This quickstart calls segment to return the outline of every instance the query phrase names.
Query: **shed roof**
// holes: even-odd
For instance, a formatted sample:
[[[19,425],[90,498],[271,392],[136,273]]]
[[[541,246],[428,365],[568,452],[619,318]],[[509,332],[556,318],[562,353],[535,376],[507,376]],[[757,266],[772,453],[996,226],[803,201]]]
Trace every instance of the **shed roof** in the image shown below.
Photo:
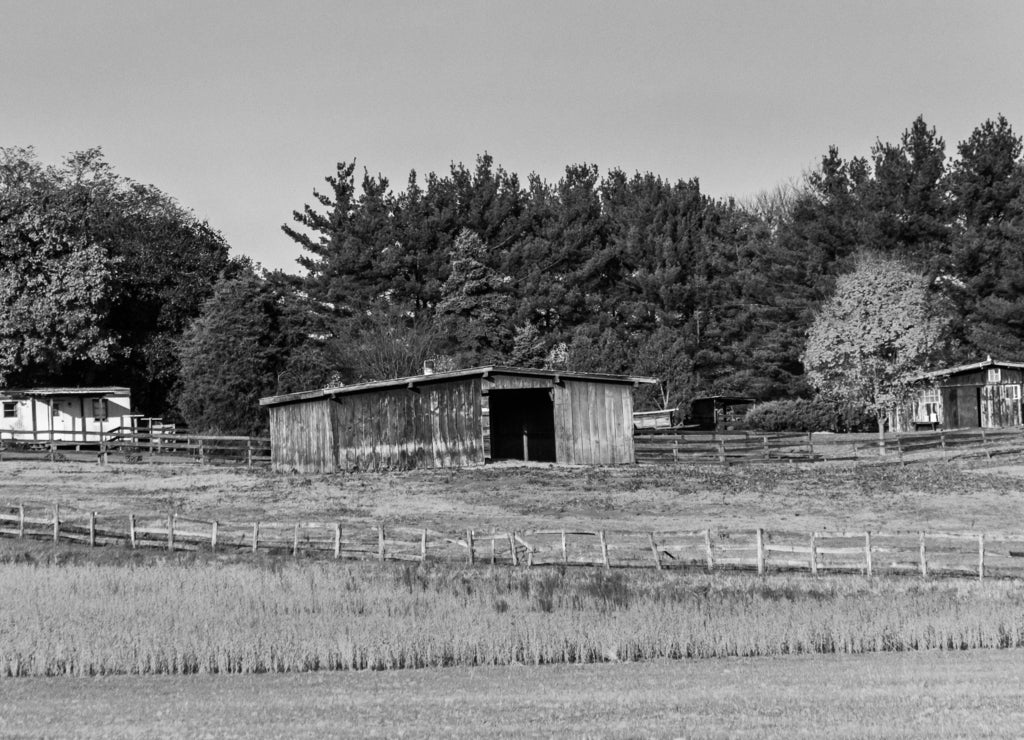
[[[913,377],[912,380],[919,380],[939,378],[966,372],[972,372],[992,367],[1010,368],[1017,369],[1024,369],[1024,362],[995,360],[988,356],[985,360],[977,362],[941,369],[926,372]]]
[[[130,395],[130,387],[104,386],[102,387],[47,387],[20,389],[0,389],[0,396],[13,396],[24,397],[87,396],[98,397],[120,395]]]
[[[731,396],[723,395],[716,395],[712,396],[701,396],[692,398],[690,402],[705,401],[711,401],[728,405],[735,404],[742,404],[755,403],[756,399],[748,397]]]
[[[547,370],[491,365],[466,369],[377,381],[325,388],[267,397],[260,399],[260,406],[274,406],[327,397],[332,397],[362,392],[408,387],[434,382],[476,377],[486,378],[491,375],[507,375],[552,378],[556,383],[563,379],[623,384],[650,384],[658,382],[655,378],[596,373]]]

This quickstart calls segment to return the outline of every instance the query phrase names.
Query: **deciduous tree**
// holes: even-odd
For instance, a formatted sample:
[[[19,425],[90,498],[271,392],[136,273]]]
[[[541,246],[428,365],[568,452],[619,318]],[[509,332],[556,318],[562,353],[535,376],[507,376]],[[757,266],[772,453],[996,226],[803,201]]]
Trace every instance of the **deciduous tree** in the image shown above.
[[[925,369],[930,356],[940,348],[949,319],[928,288],[926,278],[897,260],[865,253],[858,258],[854,271],[838,278],[834,294],[819,310],[809,330],[803,360],[812,383],[825,396],[853,404],[874,414],[877,419],[879,434],[883,433],[887,414],[907,399],[911,391],[913,377]]]

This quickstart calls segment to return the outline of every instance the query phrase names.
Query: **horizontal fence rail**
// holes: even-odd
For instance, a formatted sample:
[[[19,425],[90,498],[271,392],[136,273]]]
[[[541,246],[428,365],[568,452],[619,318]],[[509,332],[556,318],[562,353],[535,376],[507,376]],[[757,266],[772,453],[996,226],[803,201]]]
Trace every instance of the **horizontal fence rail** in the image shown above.
[[[999,455],[1024,453],[1024,427],[998,429],[966,429],[888,434],[882,439],[862,437],[846,442],[840,434],[834,440],[825,435],[782,433],[760,434],[753,432],[667,432],[634,434],[635,459],[641,463],[741,464],[748,463],[846,461],[871,464],[882,463],[906,464],[941,459],[947,461],[971,457],[992,458]]]
[[[75,439],[47,439],[47,433],[29,430],[0,430],[0,460],[33,459],[44,456],[51,460],[80,459],[94,459],[101,465],[107,464],[113,458],[128,462],[158,461],[162,459],[188,459],[202,464],[225,463],[245,464],[250,467],[257,465],[269,465],[271,459],[270,439],[266,437],[200,435],[179,431],[117,429],[109,432],[75,431]]]
[[[19,504],[0,507],[0,537],[77,543],[85,545],[159,549],[171,552],[193,551],[257,553],[340,559],[426,561],[520,567],[579,566],[606,568],[648,568],[711,573],[727,571],[806,573],[812,575],[851,573],[867,576],[892,575],[991,577],[1024,577],[1024,533],[889,531],[818,531],[812,532],[709,529],[647,532],[571,529],[438,531],[430,528],[342,522],[237,522],[196,519],[175,514],[111,516],[62,508],[27,507]]]

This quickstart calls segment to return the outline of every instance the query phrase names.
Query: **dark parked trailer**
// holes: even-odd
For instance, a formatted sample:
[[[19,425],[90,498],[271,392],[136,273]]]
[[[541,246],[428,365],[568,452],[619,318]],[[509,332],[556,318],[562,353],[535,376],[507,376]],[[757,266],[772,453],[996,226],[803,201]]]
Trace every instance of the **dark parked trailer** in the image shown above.
[[[487,460],[513,459],[571,464],[621,464],[634,462],[632,431],[632,390],[636,384],[656,382],[649,378],[490,366],[275,396],[260,401],[270,412],[272,463],[275,470],[309,472],[455,467],[482,464]]]

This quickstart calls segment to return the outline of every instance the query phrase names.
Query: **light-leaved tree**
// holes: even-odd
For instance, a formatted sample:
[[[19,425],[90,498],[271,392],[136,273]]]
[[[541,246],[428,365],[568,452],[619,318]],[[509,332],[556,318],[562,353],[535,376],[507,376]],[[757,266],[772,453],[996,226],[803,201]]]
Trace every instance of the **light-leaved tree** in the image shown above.
[[[865,253],[858,257],[853,271],[838,278],[833,296],[822,306],[809,330],[803,360],[810,381],[821,394],[860,407],[876,416],[879,434],[883,434],[888,413],[907,400],[913,391],[912,378],[925,369],[930,357],[940,348],[949,319],[929,290],[926,278],[899,261]]]

